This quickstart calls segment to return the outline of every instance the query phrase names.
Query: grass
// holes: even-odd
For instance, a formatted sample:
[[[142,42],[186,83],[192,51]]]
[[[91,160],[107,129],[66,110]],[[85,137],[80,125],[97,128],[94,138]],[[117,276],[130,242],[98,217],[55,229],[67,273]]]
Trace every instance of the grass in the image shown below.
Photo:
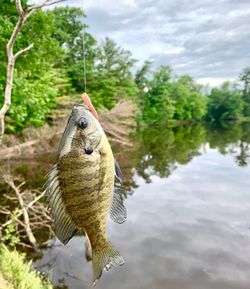
[[[0,289],[53,289],[52,285],[46,280],[44,278],[41,274],[35,271],[32,267],[32,262],[26,262],[24,254],[21,254],[15,250],[11,251],[4,245],[0,245]]]

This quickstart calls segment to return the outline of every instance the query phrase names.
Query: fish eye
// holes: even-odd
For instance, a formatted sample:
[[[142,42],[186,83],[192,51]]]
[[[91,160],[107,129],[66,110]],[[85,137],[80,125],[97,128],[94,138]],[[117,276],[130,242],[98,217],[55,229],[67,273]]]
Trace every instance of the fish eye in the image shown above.
[[[78,122],[78,126],[82,129],[86,129],[88,126],[88,121],[84,118],[80,118],[80,120]]]

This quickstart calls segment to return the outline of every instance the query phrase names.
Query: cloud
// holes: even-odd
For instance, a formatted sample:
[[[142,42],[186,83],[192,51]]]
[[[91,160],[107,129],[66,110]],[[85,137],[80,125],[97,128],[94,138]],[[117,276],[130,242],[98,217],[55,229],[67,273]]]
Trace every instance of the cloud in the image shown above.
[[[113,0],[84,0],[84,7],[88,17],[87,21],[91,33],[98,39],[108,36],[114,39],[123,47],[130,50],[136,58],[142,62],[145,59],[154,59],[156,66],[167,64],[171,65],[177,74],[189,74],[200,82],[206,80],[213,84],[220,84],[223,80],[236,78],[243,68],[250,65],[250,0],[191,0],[121,0],[117,1]],[[81,0],[69,0],[65,3],[74,6],[81,6]]]

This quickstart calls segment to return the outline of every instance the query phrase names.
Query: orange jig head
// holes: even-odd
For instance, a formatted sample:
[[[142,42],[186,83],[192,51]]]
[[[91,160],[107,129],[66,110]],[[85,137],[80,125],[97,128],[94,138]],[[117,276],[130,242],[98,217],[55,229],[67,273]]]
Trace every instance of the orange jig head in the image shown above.
[[[92,103],[90,98],[87,93],[83,93],[82,95],[82,99],[84,103],[88,108],[93,115],[98,121],[99,119],[98,115]]]

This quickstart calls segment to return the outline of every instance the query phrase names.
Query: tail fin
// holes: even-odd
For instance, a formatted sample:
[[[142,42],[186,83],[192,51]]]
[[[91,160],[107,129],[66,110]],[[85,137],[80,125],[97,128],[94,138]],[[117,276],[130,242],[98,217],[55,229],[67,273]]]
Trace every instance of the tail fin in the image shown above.
[[[92,262],[93,266],[93,285],[95,286],[97,282],[100,278],[104,269],[107,271],[113,267],[123,265],[125,262],[123,258],[119,253],[112,245],[108,240],[105,246],[98,250],[98,248],[93,250]]]

